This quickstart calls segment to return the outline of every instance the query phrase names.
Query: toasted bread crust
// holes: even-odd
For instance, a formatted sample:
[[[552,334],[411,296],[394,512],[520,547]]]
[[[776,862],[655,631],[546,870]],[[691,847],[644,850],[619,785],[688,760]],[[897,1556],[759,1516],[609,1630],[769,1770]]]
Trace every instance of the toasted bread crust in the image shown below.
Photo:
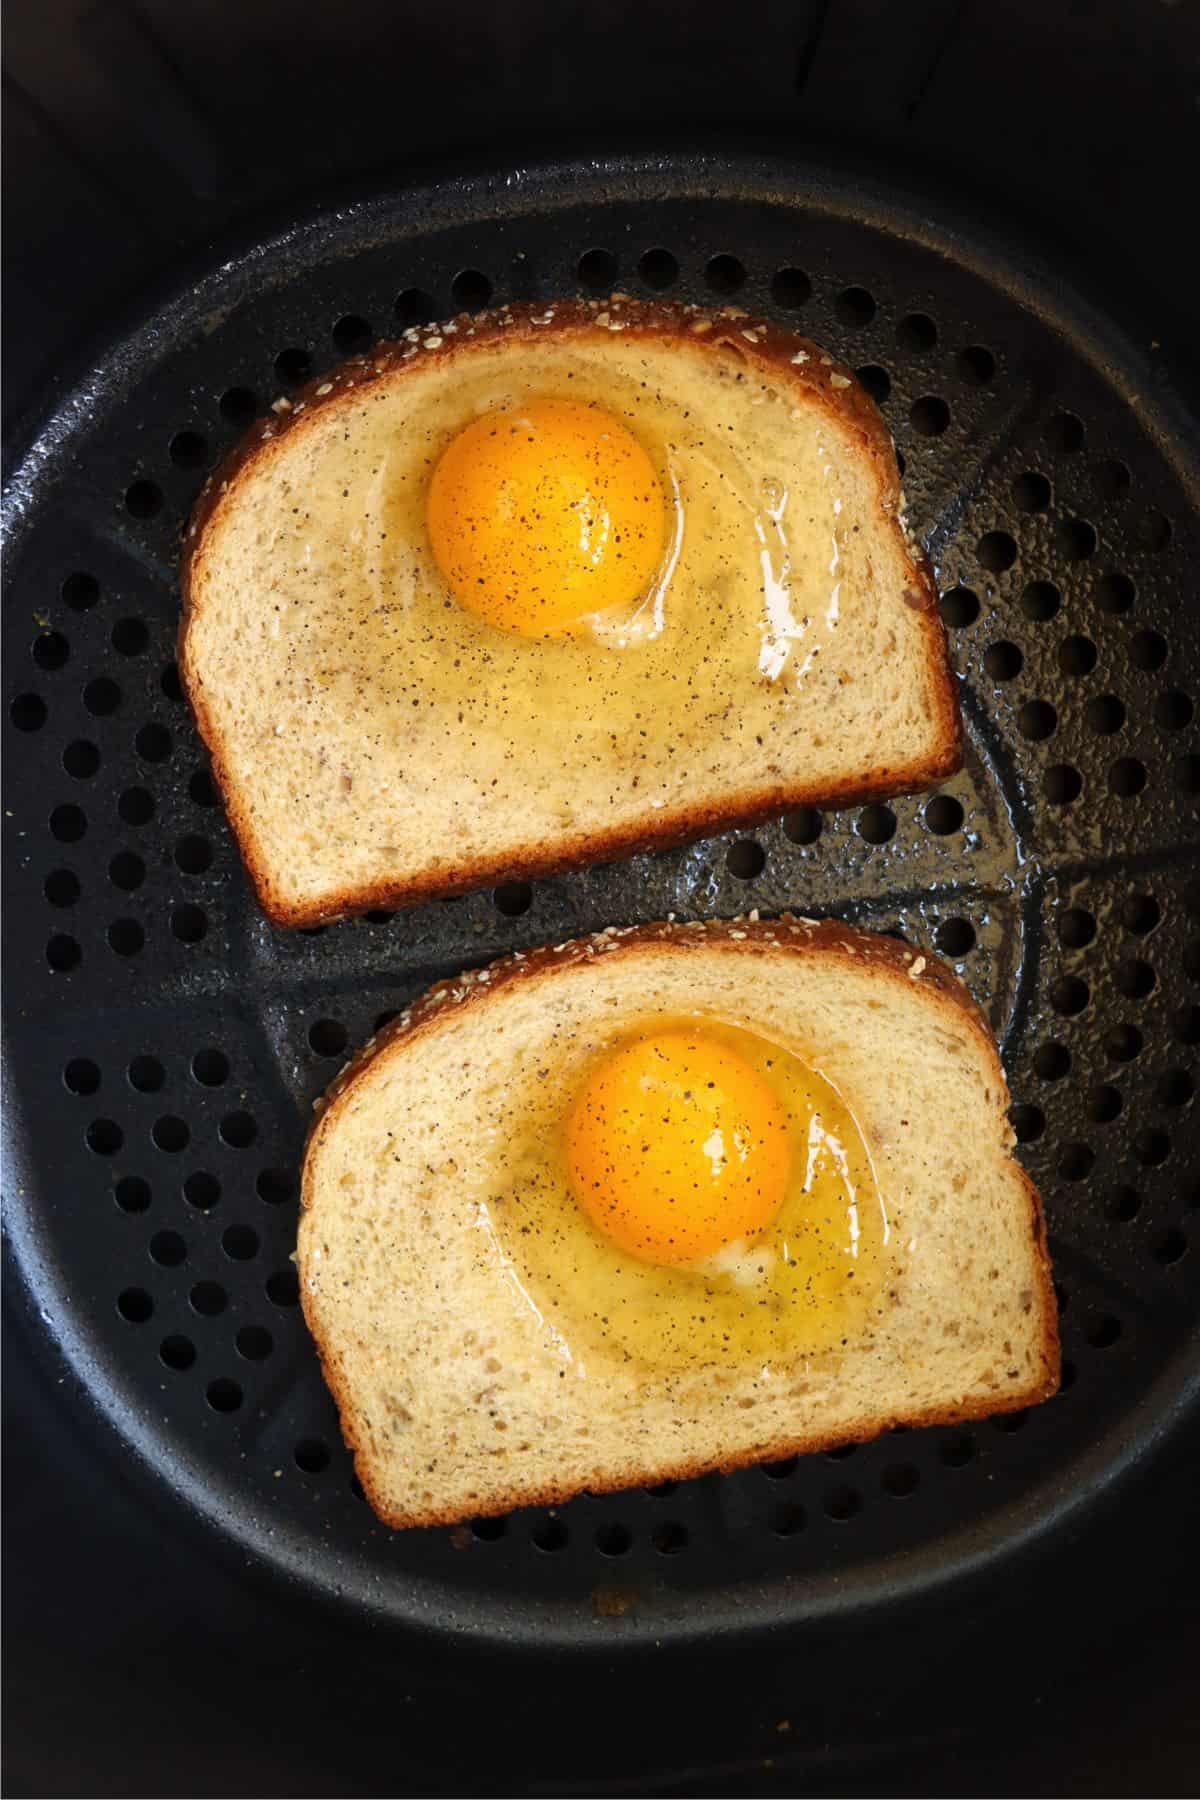
[[[713,313],[667,301],[643,302],[616,295],[606,301],[566,300],[545,306],[529,303],[407,331],[399,341],[380,345],[305,386],[294,400],[278,399],[271,417],[257,423],[206,483],[187,528],[181,571],[182,611],[177,652],[181,678],[241,852],[263,909],[275,925],[307,927],[375,909],[412,906],[437,895],[464,893],[507,879],[534,879],[755,824],[799,806],[842,807],[931,786],[957,771],[962,757],[961,724],[932,571],[924,553],[908,534],[894,448],[879,411],[851,371],[817,346],[773,322],[729,307]],[[318,902],[297,901],[278,891],[256,841],[253,826],[225,760],[220,730],[212,718],[190,651],[190,627],[194,612],[193,573],[202,558],[212,523],[279,440],[307,429],[315,415],[415,364],[451,363],[471,345],[502,340],[534,344],[550,335],[559,341],[606,330],[687,343],[703,338],[768,375],[786,379],[806,399],[853,429],[876,479],[880,512],[904,538],[912,575],[903,597],[919,616],[934,695],[936,748],[909,763],[878,765],[844,781],[819,785],[799,781],[746,791],[710,806],[696,805],[652,813],[636,828],[565,835],[551,844],[532,841],[500,857],[477,858],[448,873],[388,877],[348,887]]]
[[[449,1012],[488,1007],[506,986],[534,982],[596,956],[634,957],[648,948],[671,947],[681,954],[698,944],[748,956],[830,954],[871,967],[885,980],[925,986],[941,1006],[956,1008],[969,1022],[991,1063],[1000,1093],[1008,1093],[994,1038],[974,998],[946,964],[895,939],[830,921],[814,921],[784,915],[776,921],[749,917],[684,924],[673,921],[615,930],[503,958],[487,967],[438,984],[368,1042],[316,1103],[318,1115],[306,1147],[300,1199],[302,1217],[312,1203],[314,1153],[376,1058],[413,1045]],[[957,1425],[1000,1412],[1021,1410],[1055,1393],[1061,1376],[1058,1320],[1040,1195],[1028,1173],[1019,1169],[1027,1200],[1035,1269],[1035,1304],[1041,1319],[1038,1378],[1026,1388],[995,1399],[970,1398],[917,1412],[882,1413],[868,1418],[851,1434],[798,1433],[775,1437],[727,1457],[672,1460],[613,1479],[589,1481],[589,1492],[607,1492],[738,1468],[867,1441],[896,1426]],[[462,1515],[455,1508],[405,1512],[390,1507],[375,1484],[366,1447],[355,1439],[352,1400],[334,1353],[324,1341],[301,1281],[302,1306],[366,1497],[383,1522],[394,1528],[457,1523]],[[571,1498],[578,1486],[568,1483],[496,1493],[479,1510],[479,1516],[503,1514],[517,1505],[553,1505]]]

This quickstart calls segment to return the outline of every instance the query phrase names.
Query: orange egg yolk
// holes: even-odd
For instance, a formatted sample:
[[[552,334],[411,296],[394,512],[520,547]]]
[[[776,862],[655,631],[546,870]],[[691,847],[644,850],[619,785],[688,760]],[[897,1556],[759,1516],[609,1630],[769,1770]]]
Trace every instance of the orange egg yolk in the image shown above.
[[[674,1264],[706,1258],[734,1240],[753,1236],[766,1227],[785,1198],[790,1164],[787,1112],[766,1082],[740,1054],[702,1032],[674,1030],[640,1037],[611,1052],[586,1078],[568,1114],[566,1136],[567,1173],[576,1199],[593,1224],[620,1248],[649,1263]]]
[[[644,448],[622,423],[604,410],[569,401],[542,399],[512,410],[485,413],[463,429],[448,445],[434,470],[427,501],[428,530],[437,567],[459,603],[497,627],[534,636],[562,633],[587,614],[631,604],[645,592],[661,560],[666,531],[662,486]]]

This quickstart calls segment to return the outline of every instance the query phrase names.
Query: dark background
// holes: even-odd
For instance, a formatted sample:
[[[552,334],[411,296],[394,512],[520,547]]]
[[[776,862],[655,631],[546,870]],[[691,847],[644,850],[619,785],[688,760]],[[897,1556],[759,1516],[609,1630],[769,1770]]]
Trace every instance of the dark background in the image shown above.
[[[5,412],[10,424],[33,412],[87,360],[87,347],[184,261],[275,217],[468,153],[507,165],[539,151],[753,140],[840,154],[923,185],[932,215],[945,196],[1049,249],[1098,306],[1159,347],[1167,380],[1196,393],[1196,189],[1200,166],[1200,19],[1188,0],[932,0],[666,5],[654,1],[437,7],[354,0],[319,9],[271,0],[147,0],[135,5],[13,0],[6,7],[4,188],[8,254]],[[576,1661],[439,1649],[314,1610],[200,1532],[168,1495],[143,1488],[15,1304],[7,1317],[7,1791],[14,1794],[300,1794],[644,1792],[1187,1793],[1197,1791],[1200,1555],[1194,1487],[1200,1431],[1195,1421],[1051,1555],[1023,1563],[1023,1577],[796,1640],[783,1635],[721,1654],[671,1651]]]

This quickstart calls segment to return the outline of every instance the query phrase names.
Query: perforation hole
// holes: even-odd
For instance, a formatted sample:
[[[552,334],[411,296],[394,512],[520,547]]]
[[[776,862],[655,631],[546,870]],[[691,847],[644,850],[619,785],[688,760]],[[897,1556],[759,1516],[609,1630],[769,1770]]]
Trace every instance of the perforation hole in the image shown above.
[[[259,1251],[259,1236],[249,1225],[236,1224],[228,1226],[222,1235],[222,1248],[227,1257],[234,1261],[250,1261]]]
[[[1058,1163],[1058,1173],[1061,1178],[1069,1182],[1075,1182],[1085,1179],[1090,1173],[1095,1161],[1095,1155],[1091,1147],[1083,1143],[1071,1143],[1064,1148],[1060,1155]]]
[[[1175,759],[1171,766],[1171,782],[1177,790],[1190,794],[1200,793],[1200,756],[1190,755]]]
[[[1127,712],[1122,701],[1115,695],[1095,696],[1088,701],[1085,710],[1085,718],[1089,727],[1099,735],[1113,735],[1123,726]]]
[[[101,1082],[100,1070],[94,1062],[86,1058],[75,1058],[67,1063],[63,1071],[63,1082],[69,1092],[80,1097],[90,1096],[98,1090]]]
[[[120,1293],[117,1300],[117,1310],[121,1317],[129,1323],[142,1324],[146,1322],[153,1316],[154,1306],[152,1297],[146,1290],[136,1287],[130,1287]]]
[[[436,309],[434,299],[423,290],[415,287],[403,289],[396,297],[393,310],[399,327],[406,329],[426,324],[433,320]]]
[[[925,822],[932,832],[940,836],[948,836],[959,830],[964,823],[964,811],[960,802],[952,795],[936,795],[927,803],[924,813]]]
[[[187,944],[197,943],[205,937],[208,927],[207,916],[201,908],[192,904],[186,904],[173,909],[170,919],[171,930],[174,937],[181,942]]]
[[[1160,1078],[1156,1087],[1156,1098],[1160,1105],[1174,1109],[1184,1107],[1190,1103],[1195,1093],[1195,1083],[1188,1071],[1179,1068],[1166,1071]]]
[[[203,466],[208,454],[208,444],[203,435],[193,430],[184,430],[174,434],[169,443],[168,450],[171,461],[178,467],[186,469],[195,469]]]
[[[1110,1061],[1127,1062],[1134,1060],[1141,1052],[1144,1046],[1143,1035],[1138,1028],[1127,1022],[1122,1022],[1110,1030],[1104,1037],[1103,1045],[1106,1056]]]
[[[942,922],[937,929],[935,940],[939,953],[952,960],[961,959],[967,955],[975,945],[976,935],[973,926],[964,918],[952,918]]]
[[[74,843],[82,839],[87,829],[86,815],[80,807],[72,803],[65,803],[55,808],[50,815],[49,825],[52,836],[58,841],[65,843]]]
[[[841,1485],[828,1491],[824,1500],[824,1510],[829,1519],[837,1523],[846,1523],[860,1513],[862,1506],[862,1497],[857,1489],[849,1485]]]
[[[778,307],[790,310],[798,309],[807,303],[812,294],[812,285],[807,273],[795,267],[789,266],[777,270],[772,279],[771,286],[772,299]]]
[[[1073,635],[1064,640],[1059,649],[1058,660],[1060,669],[1066,677],[1076,678],[1087,675],[1094,669],[1097,659],[1097,650],[1093,641],[1081,635]]]
[[[1083,782],[1080,772],[1071,765],[1057,764],[1046,770],[1043,786],[1046,799],[1053,805],[1068,805],[1073,803],[1082,792]]]
[[[151,1259],[161,1267],[178,1267],[186,1260],[187,1254],[186,1242],[180,1234],[172,1230],[164,1230],[154,1234],[150,1241],[149,1252]]]
[[[632,1546],[632,1534],[624,1524],[614,1522],[600,1527],[596,1531],[594,1540],[597,1551],[607,1557],[619,1557],[628,1553]]]
[[[1135,1157],[1145,1167],[1157,1167],[1164,1163],[1170,1155],[1171,1144],[1169,1134],[1160,1128],[1148,1127],[1136,1133],[1133,1144]]]
[[[1087,985],[1081,978],[1074,976],[1063,976],[1053,982],[1050,992],[1051,1004],[1054,1010],[1064,1017],[1076,1016],[1086,1008],[1089,1000],[1089,990]]]
[[[1024,657],[1018,646],[1010,641],[1002,640],[991,645],[985,653],[984,662],[985,671],[993,680],[1003,682],[1014,679],[1020,672],[1024,663]]]
[[[331,335],[338,351],[344,355],[357,354],[364,350],[372,341],[374,335],[370,323],[359,315],[347,314],[338,319],[332,328]]]
[[[839,322],[848,327],[857,329],[865,327],[874,317],[877,309],[875,300],[868,290],[859,286],[851,286],[839,293],[835,301],[835,312]]]
[[[937,341],[937,328],[932,318],[922,313],[912,313],[901,319],[896,327],[896,340],[900,349],[907,354],[924,354],[933,349]]]
[[[135,738],[135,751],[142,760],[153,763],[161,763],[169,757],[172,745],[170,733],[166,728],[157,723],[149,723],[139,730]]]
[[[321,1439],[307,1438],[299,1441],[294,1447],[293,1457],[297,1467],[303,1472],[309,1474],[319,1474],[328,1468],[331,1460],[329,1448]]]
[[[969,1433],[959,1432],[943,1440],[940,1446],[940,1456],[943,1463],[949,1468],[962,1468],[971,1462],[976,1454],[976,1446],[974,1440]]]
[[[190,777],[188,787],[189,796],[193,803],[204,808],[212,808],[218,804],[219,798],[213,779],[206,769],[196,769]]]
[[[1108,775],[1108,784],[1111,792],[1120,797],[1127,798],[1135,796],[1143,790],[1147,781],[1147,772],[1145,767],[1137,758],[1125,757],[1117,760],[1111,765]]]
[[[1193,1006],[1186,1006],[1176,1009],[1171,1016],[1171,1028],[1173,1036],[1180,1042],[1189,1046],[1200,1043],[1200,1008]]]
[[[1046,1122],[1045,1116],[1040,1108],[1029,1103],[1016,1103],[1009,1108],[1009,1119],[1018,1142],[1025,1143],[1034,1142],[1044,1134]]]
[[[1071,1056],[1066,1046],[1054,1040],[1038,1047],[1034,1055],[1034,1065],[1036,1073],[1044,1080],[1053,1081],[1062,1079],[1069,1073],[1071,1066]]]
[[[1046,439],[1052,450],[1059,454],[1075,454],[1083,448],[1085,437],[1084,426],[1075,414],[1062,410],[1047,423]]]
[[[127,1078],[131,1086],[141,1093],[154,1093],[161,1089],[165,1080],[165,1071],[161,1062],[155,1057],[148,1055],[140,1055],[133,1058],[128,1067]]]
[[[1182,1231],[1173,1227],[1157,1238],[1152,1248],[1154,1259],[1163,1266],[1170,1266],[1178,1262],[1187,1252],[1188,1242]]]
[[[736,256],[724,252],[711,257],[705,266],[705,279],[708,286],[715,293],[730,294],[739,290],[746,282],[746,269]]]
[[[959,586],[941,597],[940,608],[944,623],[951,629],[965,629],[977,620],[980,610],[980,603],[977,595],[968,588]]]
[[[1130,609],[1136,596],[1135,586],[1129,577],[1119,572],[1110,572],[1098,581],[1095,588],[1096,598],[1101,610],[1111,615],[1118,615]]]
[[[208,1171],[195,1171],[186,1178],[183,1185],[184,1196],[188,1203],[200,1211],[205,1212],[210,1211],[220,1199],[221,1189],[218,1179]]]
[[[913,1463],[901,1463],[887,1466],[881,1478],[881,1484],[885,1492],[893,1498],[901,1499],[909,1497],[916,1491],[920,1483],[920,1473]]]
[[[45,701],[37,694],[28,693],[17,696],[11,703],[9,713],[10,719],[16,729],[26,733],[31,733],[40,730],[47,719],[48,711]]]
[[[181,704],[184,698],[181,680],[177,664],[173,661],[162,668],[159,680],[160,689],[167,699],[176,704]]]
[[[594,248],[582,254],[577,265],[577,276],[582,287],[592,292],[610,291],[617,277],[618,271],[617,259],[609,250],[601,248]]]
[[[51,970],[59,974],[69,973],[80,965],[82,958],[82,952],[77,940],[65,933],[56,933],[47,941],[45,956],[46,961]]]
[[[857,370],[857,377],[863,388],[877,405],[882,406],[887,400],[891,391],[891,381],[887,370],[880,365],[865,365]]]
[[[950,423],[950,409],[942,397],[927,395],[919,398],[911,405],[909,418],[914,430],[923,436],[938,436],[945,432]]]
[[[776,1504],[770,1511],[770,1528],[774,1535],[783,1538],[795,1536],[805,1528],[807,1521],[805,1510],[798,1502],[788,1501]]]
[[[192,1059],[191,1069],[193,1078],[203,1086],[214,1087],[222,1085],[228,1078],[230,1071],[230,1065],[227,1056],[218,1048],[206,1048],[197,1052]]]
[[[181,1334],[172,1334],[163,1339],[159,1347],[159,1358],[166,1367],[177,1372],[186,1372],[196,1361],[196,1349],[191,1340]]]
[[[1098,497],[1112,504],[1122,498],[1129,488],[1131,479],[1129,470],[1124,463],[1113,459],[1099,459],[1093,464],[1091,472],[1094,486]]]
[[[1122,1223],[1132,1222],[1139,1214],[1141,1206],[1141,1198],[1137,1191],[1128,1185],[1120,1185],[1113,1189],[1108,1199],[1108,1210],[1112,1216]]]
[[[193,1284],[189,1294],[189,1304],[196,1313],[204,1317],[217,1317],[224,1311],[227,1304],[227,1296],[223,1286],[211,1280],[204,1280]]]
[[[82,613],[94,607],[100,599],[100,585],[94,576],[84,571],[76,571],[66,577],[62,583],[60,591],[62,599],[71,610]]]
[[[1139,544],[1148,551],[1157,552],[1166,548],[1172,536],[1172,527],[1169,519],[1155,508],[1148,508],[1137,521],[1135,531]]]
[[[991,351],[983,346],[967,346],[959,352],[956,359],[956,368],[961,379],[970,384],[978,386],[987,385],[994,377],[996,365],[995,358]]]
[[[181,872],[191,875],[204,873],[211,866],[213,853],[211,844],[206,838],[193,834],[181,838],[175,846],[175,861]]]
[[[532,903],[532,889],[529,883],[515,881],[501,883],[494,891],[493,900],[499,912],[508,917],[521,916],[529,910]]]
[[[269,1168],[261,1171],[257,1177],[256,1190],[260,1198],[268,1205],[276,1206],[289,1203],[295,1196],[295,1181],[289,1171]]]
[[[1087,1341],[1093,1348],[1102,1349],[1111,1347],[1117,1343],[1122,1334],[1121,1322],[1115,1315],[1105,1314],[1094,1320],[1089,1327],[1087,1333]]]
[[[218,403],[221,416],[231,424],[239,428],[247,426],[254,418],[258,411],[258,402],[254,393],[246,387],[234,386],[223,392]]]
[[[1194,705],[1191,697],[1177,688],[1163,691],[1156,699],[1154,713],[1156,723],[1162,729],[1170,731],[1181,730],[1191,723],[1194,713]]]
[[[219,1377],[210,1382],[206,1389],[206,1401],[213,1410],[225,1414],[231,1413],[239,1409],[243,1402],[243,1391],[238,1383],[227,1377]]]
[[[315,1022],[309,1030],[308,1037],[310,1046],[316,1054],[325,1057],[340,1056],[345,1050],[348,1040],[347,1029],[337,1020],[323,1019]]]
[[[859,834],[868,844],[879,845],[887,842],[894,836],[896,828],[896,816],[889,807],[879,804],[865,807],[858,817],[857,828]]]
[[[770,1480],[783,1480],[794,1474],[799,1464],[799,1458],[794,1455],[783,1459],[761,1465],[763,1474]]]
[[[1155,971],[1150,964],[1140,959],[1126,959],[1118,964],[1115,974],[1115,982],[1118,989],[1126,998],[1143,999],[1152,993],[1156,985]]]
[[[268,1279],[265,1285],[266,1295],[274,1305],[284,1309],[298,1304],[299,1296],[298,1274],[294,1267],[288,1267],[274,1272]]]
[[[1019,511],[1032,514],[1043,512],[1049,507],[1052,496],[1051,484],[1044,475],[1036,471],[1027,471],[1014,480],[1011,491],[1014,504]]]
[[[674,255],[663,247],[655,247],[648,250],[640,257],[638,267],[640,277],[645,284],[653,289],[660,291],[672,286],[678,278],[679,264]]]
[[[124,823],[134,827],[144,826],[153,818],[155,811],[155,802],[153,794],[145,788],[136,787],[125,790],[119,797],[117,810],[119,816]]]
[[[1062,599],[1060,590],[1050,581],[1036,581],[1027,584],[1022,593],[1020,603],[1023,614],[1033,622],[1044,622],[1055,616],[1061,607]]]
[[[97,717],[110,716],[119,706],[122,696],[120,686],[113,680],[106,677],[98,677],[86,684],[82,693],[83,703],[88,712]]]
[[[134,919],[123,918],[113,921],[109,926],[107,932],[107,940],[114,953],[124,957],[136,955],[143,949],[145,942],[145,932],[140,923]]]
[[[271,1333],[263,1327],[255,1325],[249,1325],[241,1328],[236,1335],[235,1344],[238,1354],[248,1361],[261,1361],[270,1355],[273,1348],[273,1339]]]
[[[1136,633],[1130,642],[1130,659],[1135,667],[1144,672],[1154,672],[1162,666],[1168,654],[1168,646],[1166,640],[1159,632],[1152,630],[1143,630]]]
[[[556,1554],[565,1549],[569,1540],[569,1533],[563,1519],[552,1517],[538,1523],[531,1532],[531,1541],[536,1549],[545,1554]]]
[[[814,844],[820,838],[823,822],[821,813],[813,808],[803,807],[784,817],[783,830],[786,837],[793,843],[804,846]]]
[[[140,1178],[127,1176],[118,1180],[113,1187],[113,1198],[119,1209],[129,1214],[139,1214],[149,1208],[152,1196],[149,1184]]]
[[[1076,950],[1084,948],[1094,940],[1097,928],[1095,916],[1083,908],[1070,908],[1060,914],[1057,921],[1057,930],[1060,941],[1067,949]]]
[[[288,386],[300,385],[308,378],[312,371],[312,359],[308,350],[300,346],[289,346],[280,352],[275,359],[274,368],[281,383]]]
[[[1050,736],[1057,727],[1057,710],[1047,701],[1035,700],[1024,704],[1017,713],[1017,723],[1019,732],[1030,741],[1040,741]]]
[[[55,631],[43,631],[32,641],[31,652],[35,664],[45,672],[54,672],[65,666],[70,657],[70,649],[68,641],[64,635]]]
[[[157,515],[163,504],[163,495],[161,489],[153,482],[145,478],[136,480],[127,487],[124,497],[125,508],[134,519],[147,520]]]
[[[221,1140],[231,1148],[240,1149],[246,1148],[254,1142],[257,1135],[257,1126],[253,1117],[247,1112],[239,1110],[226,1115],[220,1122],[219,1133]]]
[[[1110,1123],[1118,1117],[1122,1110],[1123,1103],[1120,1091],[1110,1085],[1104,1084],[1091,1089],[1087,1101],[1087,1110],[1089,1118],[1097,1123],[1104,1124]]]
[[[483,310],[490,302],[493,292],[492,282],[485,273],[477,269],[468,267],[461,270],[455,275],[451,284],[451,294],[455,306],[461,310],[473,313]]]
[[[673,1555],[681,1553],[688,1546],[689,1534],[686,1527],[679,1521],[665,1521],[655,1527],[650,1537],[656,1551],[664,1555]]]
[[[1120,916],[1122,926],[1133,935],[1145,936],[1155,929],[1161,918],[1161,909],[1152,895],[1136,893],[1127,896],[1121,903]]]
[[[164,1152],[175,1154],[183,1150],[190,1140],[190,1128],[182,1118],[174,1115],[166,1115],[156,1120],[152,1128],[151,1136],[156,1147]]]
[[[44,881],[43,888],[46,899],[52,904],[59,907],[67,907],[75,904],[81,896],[81,886],[77,876],[70,870],[60,869],[51,872]]]
[[[1017,543],[1010,534],[1001,530],[994,530],[984,534],[977,543],[976,552],[977,558],[983,568],[994,574],[1003,573],[1013,566],[1017,557]]]
[[[742,880],[752,880],[762,873],[766,862],[765,850],[754,840],[742,840],[730,847],[726,859],[727,867],[736,878]]]

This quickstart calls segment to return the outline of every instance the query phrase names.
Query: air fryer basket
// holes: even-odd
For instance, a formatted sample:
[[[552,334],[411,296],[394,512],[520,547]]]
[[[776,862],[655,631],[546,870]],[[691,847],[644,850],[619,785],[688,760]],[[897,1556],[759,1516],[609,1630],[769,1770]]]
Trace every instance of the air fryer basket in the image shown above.
[[[235,1542],[347,1605],[448,1629],[521,1638],[668,1637],[869,1603],[1003,1556],[1061,1524],[1193,1399],[1197,1284],[1195,1047],[1200,1041],[1199,640],[1184,584],[1200,557],[1196,450],[1154,382],[1149,359],[1015,253],[921,218],[895,197],[775,162],[734,158],[560,164],[389,195],[302,222],[201,274],[118,342],[36,436],[11,482],[6,586],[8,1075],[16,1113],[7,1226],[16,1261],[46,1326],[134,1454]],[[616,288],[761,309],[794,324],[855,364],[895,434],[912,517],[936,564],[967,728],[966,768],[937,792],[840,813],[805,812],[682,850],[294,935],[270,929],[253,903],[180,692],[174,657],[180,529],[208,469],[270,401],[374,338],[463,307]],[[862,1448],[438,1531],[389,1533],[363,1505],[299,1312],[294,1264],[297,1173],[312,1102],[358,1042],[435,978],[510,950],[638,919],[729,915],[752,908],[845,916],[948,957],[987,1010],[1003,1047],[1021,1153],[1045,1195],[1062,1317],[1064,1390],[1044,1407],[969,1428],[893,1434]]]

